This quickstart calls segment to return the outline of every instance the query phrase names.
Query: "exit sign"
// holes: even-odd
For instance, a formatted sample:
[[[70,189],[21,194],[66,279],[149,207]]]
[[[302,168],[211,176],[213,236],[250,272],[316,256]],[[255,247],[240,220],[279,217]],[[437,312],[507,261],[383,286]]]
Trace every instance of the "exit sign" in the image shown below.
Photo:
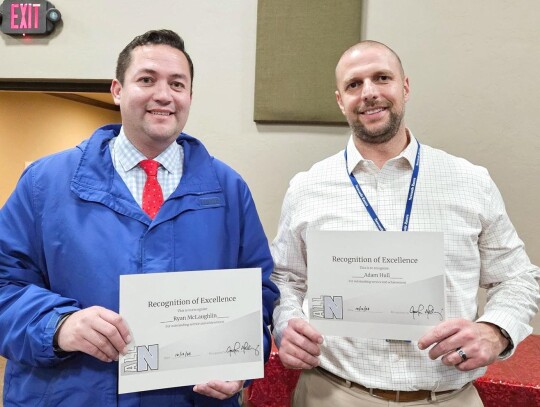
[[[38,0],[26,2],[19,0],[5,0],[0,7],[1,31],[10,35],[19,35],[34,34],[41,35],[51,33],[54,29],[55,24],[61,20],[61,14],[51,3],[45,0]]]

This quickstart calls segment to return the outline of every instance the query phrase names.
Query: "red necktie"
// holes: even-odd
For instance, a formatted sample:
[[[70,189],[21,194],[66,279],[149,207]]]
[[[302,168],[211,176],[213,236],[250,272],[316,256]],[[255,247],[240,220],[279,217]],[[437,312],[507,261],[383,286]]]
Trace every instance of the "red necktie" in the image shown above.
[[[163,203],[163,195],[161,187],[157,179],[157,169],[159,165],[159,162],[152,160],[142,160],[139,164],[147,174],[147,179],[143,190],[142,207],[145,212],[153,219]]]

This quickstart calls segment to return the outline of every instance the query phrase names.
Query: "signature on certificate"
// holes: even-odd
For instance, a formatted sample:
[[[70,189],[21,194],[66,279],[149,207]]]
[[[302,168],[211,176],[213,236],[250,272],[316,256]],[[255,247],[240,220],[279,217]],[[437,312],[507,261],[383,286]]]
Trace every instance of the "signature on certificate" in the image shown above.
[[[226,350],[226,354],[227,352],[231,357],[240,353],[244,354],[251,351],[257,356],[259,355],[260,351],[259,349],[260,345],[258,345],[254,347],[246,341],[242,344],[239,340],[232,345],[233,346],[228,346]]]
[[[428,319],[432,316],[438,316],[439,320],[441,321],[443,320],[442,313],[440,312],[435,311],[435,309],[432,305],[428,305],[426,308],[423,304],[419,304],[416,309],[414,305],[410,307],[409,313],[412,314],[413,319],[416,319],[418,317],[424,316]]]

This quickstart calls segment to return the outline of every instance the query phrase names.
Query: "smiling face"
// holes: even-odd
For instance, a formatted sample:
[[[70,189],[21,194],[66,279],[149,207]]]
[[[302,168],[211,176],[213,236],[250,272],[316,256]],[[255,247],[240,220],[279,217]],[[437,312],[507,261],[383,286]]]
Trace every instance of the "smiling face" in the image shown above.
[[[381,44],[373,43],[360,43],[344,53],[336,68],[336,80],[337,86],[336,97],[338,105],[346,118],[355,137],[361,141],[372,144],[379,144],[387,142],[396,136],[407,137],[403,120],[405,109],[405,104],[409,96],[409,82],[403,73],[400,61],[391,51]]]
[[[131,61],[125,72],[123,83],[115,79],[110,87],[115,103],[120,106],[124,131],[127,137],[135,147],[149,158],[154,158],[167,148],[178,136],[183,129],[187,120],[191,103],[191,79],[188,61],[184,53],[177,49],[167,45],[143,45],[131,50]]]

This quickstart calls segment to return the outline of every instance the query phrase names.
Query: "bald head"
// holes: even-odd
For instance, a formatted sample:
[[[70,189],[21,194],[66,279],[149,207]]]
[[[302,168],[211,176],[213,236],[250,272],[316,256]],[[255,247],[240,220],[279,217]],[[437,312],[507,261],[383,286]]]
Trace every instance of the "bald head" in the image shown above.
[[[402,79],[405,77],[403,66],[401,60],[395,51],[386,45],[380,42],[372,40],[364,40],[354,45],[345,51],[340,58],[336,67],[336,81],[338,78],[338,71],[343,61],[347,59],[355,54],[363,51],[370,48],[380,48],[382,51],[387,52],[395,59],[399,68]]]

